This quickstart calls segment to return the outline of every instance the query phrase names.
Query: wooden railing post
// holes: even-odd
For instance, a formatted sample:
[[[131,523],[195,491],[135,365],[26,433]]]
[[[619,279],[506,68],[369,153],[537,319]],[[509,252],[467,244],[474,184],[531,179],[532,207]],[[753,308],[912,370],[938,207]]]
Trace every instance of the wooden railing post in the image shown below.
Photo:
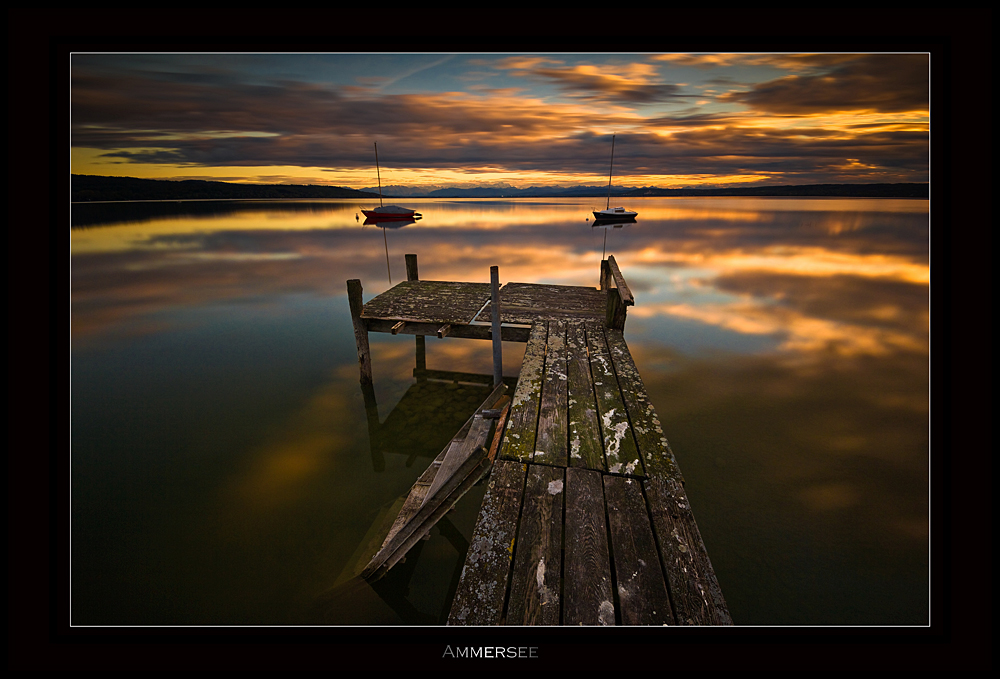
[[[624,330],[627,306],[634,305],[634,298],[613,256],[609,256],[607,260],[602,261],[601,283],[602,287],[607,293],[606,326],[613,329]],[[613,278],[615,284],[615,288],[609,287]]]
[[[609,328],[623,330],[625,317],[625,307],[622,303],[616,288],[608,288],[606,293],[607,299],[605,326]]]
[[[417,254],[405,254],[405,260],[406,272],[408,281],[414,281],[419,280],[418,275],[417,258]]]
[[[372,369],[367,327],[365,321],[361,316],[363,307],[362,293],[363,289],[359,279],[352,279],[347,281],[348,296],[355,336],[360,370],[360,381],[364,384],[372,384]]]

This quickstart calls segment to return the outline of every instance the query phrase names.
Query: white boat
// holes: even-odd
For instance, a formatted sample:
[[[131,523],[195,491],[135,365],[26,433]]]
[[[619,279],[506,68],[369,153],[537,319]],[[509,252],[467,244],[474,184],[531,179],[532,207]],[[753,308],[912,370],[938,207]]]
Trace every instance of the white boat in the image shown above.
[[[375,142],[375,147],[376,165],[379,188],[380,206],[369,210],[362,209],[362,213],[370,220],[386,221],[403,220],[413,220],[422,216],[413,209],[393,205],[385,206],[382,203],[382,199],[379,167],[377,153],[377,142]]]
[[[608,196],[606,209],[599,211],[592,211],[596,220],[614,220],[633,219],[637,216],[637,212],[628,210],[623,207],[610,208],[610,197],[613,169],[614,143],[616,135],[613,134],[612,144],[611,163],[609,172]]]

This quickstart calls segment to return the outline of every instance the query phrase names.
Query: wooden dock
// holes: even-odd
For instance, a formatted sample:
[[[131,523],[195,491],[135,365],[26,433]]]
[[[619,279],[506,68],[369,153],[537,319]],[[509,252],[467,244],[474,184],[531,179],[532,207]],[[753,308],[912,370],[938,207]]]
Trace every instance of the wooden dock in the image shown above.
[[[489,471],[490,479],[447,621],[451,625],[727,625],[733,624],[684,491],[682,477],[623,336],[626,308],[635,302],[612,256],[602,263],[600,289],[511,283],[498,290],[501,339],[528,342],[513,398],[495,426],[487,423],[505,388],[499,384],[490,398],[418,481],[382,547],[365,570],[366,578],[384,573],[421,534],[426,534],[442,507],[454,505],[451,489],[466,489]],[[407,255],[408,280],[361,306],[359,281],[348,281],[363,384],[371,380],[367,333],[373,331],[425,335],[492,338],[493,303],[489,284],[418,281],[415,256]],[[455,479],[434,476],[449,465],[461,471]],[[484,444],[493,440],[494,460]]]

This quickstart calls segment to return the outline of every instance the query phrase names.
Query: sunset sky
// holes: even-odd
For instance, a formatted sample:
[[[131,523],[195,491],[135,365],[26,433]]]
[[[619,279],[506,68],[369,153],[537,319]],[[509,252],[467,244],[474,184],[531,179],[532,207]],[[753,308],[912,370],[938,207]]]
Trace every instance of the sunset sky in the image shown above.
[[[606,184],[612,136],[615,132],[615,185],[664,187],[929,181],[929,54],[573,54],[551,53],[521,54],[82,54],[71,55],[72,172],[78,174],[269,183],[325,184],[355,188],[376,186],[373,142],[378,142],[382,184],[433,187],[509,184],[517,187]]]

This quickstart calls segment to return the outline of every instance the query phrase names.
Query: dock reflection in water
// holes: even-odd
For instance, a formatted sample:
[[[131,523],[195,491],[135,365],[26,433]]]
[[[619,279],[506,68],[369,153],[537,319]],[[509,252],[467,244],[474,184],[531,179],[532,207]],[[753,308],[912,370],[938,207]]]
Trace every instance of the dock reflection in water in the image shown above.
[[[373,470],[384,471],[388,456],[404,456],[406,467],[424,468],[433,460],[493,390],[493,376],[454,371],[428,370],[426,364],[425,336],[415,336],[415,380],[384,420],[380,421],[374,387],[366,382],[359,385],[364,396]],[[312,615],[327,624],[342,624],[342,609],[345,599],[362,596],[368,587],[406,624],[440,625],[445,623],[469,545],[469,526],[463,524],[464,532],[446,515],[435,523],[430,536],[447,543],[454,549],[455,561],[450,573],[444,607],[436,615],[419,610],[409,601],[410,585],[427,541],[421,540],[405,554],[405,558],[383,576],[369,583],[358,577],[377,550],[401,507],[403,496],[395,501],[384,505],[333,587],[318,598]],[[478,506],[484,490],[470,492],[470,501],[463,504],[465,511]],[[512,389],[517,380],[506,377],[508,388]]]

